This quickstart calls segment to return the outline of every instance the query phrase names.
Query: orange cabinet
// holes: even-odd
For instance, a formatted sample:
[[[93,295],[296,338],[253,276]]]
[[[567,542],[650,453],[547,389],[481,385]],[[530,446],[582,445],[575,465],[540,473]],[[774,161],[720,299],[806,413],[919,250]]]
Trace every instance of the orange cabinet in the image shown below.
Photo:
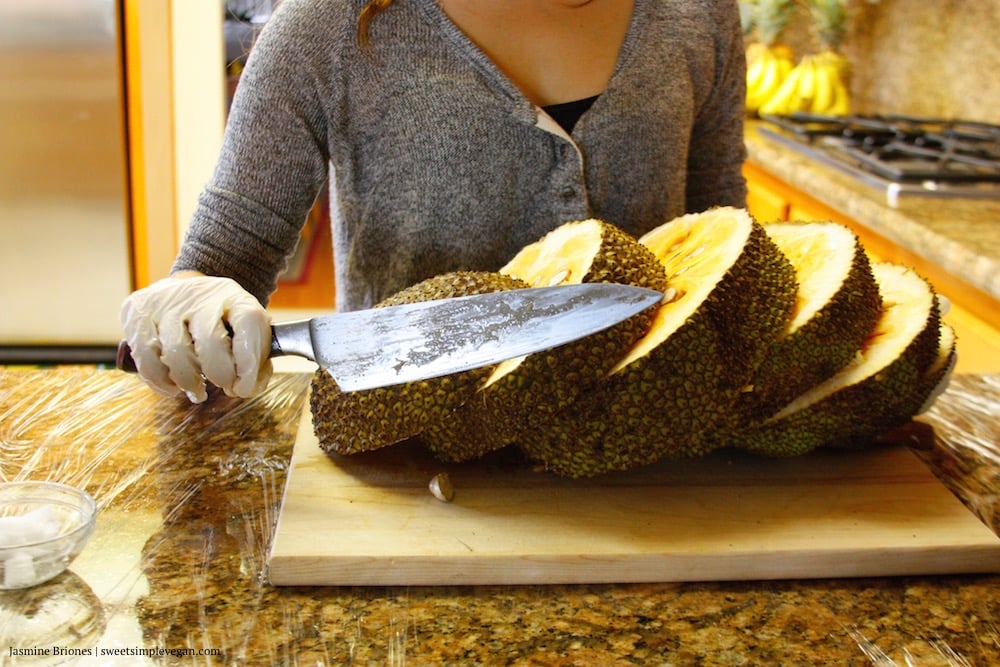
[[[747,208],[756,219],[762,222],[781,221],[789,219],[790,203],[786,197],[774,190],[757,184],[756,186],[748,189],[747,198]]]
[[[748,187],[747,205],[750,212],[757,220],[763,222],[797,220],[829,220],[841,223],[853,228],[857,226],[855,222],[831,207],[779,179],[761,167],[749,162],[744,165],[744,174],[747,179]]]

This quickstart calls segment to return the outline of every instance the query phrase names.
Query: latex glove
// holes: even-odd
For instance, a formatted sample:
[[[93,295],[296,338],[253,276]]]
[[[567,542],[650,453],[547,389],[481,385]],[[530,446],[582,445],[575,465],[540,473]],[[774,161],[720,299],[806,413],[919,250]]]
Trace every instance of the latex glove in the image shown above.
[[[248,397],[263,391],[271,376],[272,368],[269,356],[271,334],[269,317],[258,301],[233,280],[190,272],[169,277],[133,293],[123,302],[120,313],[121,323],[139,375],[158,392],[170,396],[185,394],[191,402],[200,403],[207,399],[206,380],[220,388],[229,396]]]

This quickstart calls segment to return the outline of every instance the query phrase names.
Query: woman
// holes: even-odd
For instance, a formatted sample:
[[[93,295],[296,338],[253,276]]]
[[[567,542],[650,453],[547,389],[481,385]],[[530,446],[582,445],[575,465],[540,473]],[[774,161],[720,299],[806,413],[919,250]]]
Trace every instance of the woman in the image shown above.
[[[131,295],[122,308],[123,325],[141,375],[161,392],[205,400],[205,379],[235,396],[258,392],[269,378],[267,300],[317,193],[329,177],[338,310],[366,308],[399,289],[436,274],[459,269],[496,270],[519,249],[565,221],[596,216],[637,235],[680,214],[719,205],[745,205],[743,126],[745,60],[737,4],[732,0],[346,0],[285,0],[260,36],[238,86],[216,172],[204,192],[170,277]]]

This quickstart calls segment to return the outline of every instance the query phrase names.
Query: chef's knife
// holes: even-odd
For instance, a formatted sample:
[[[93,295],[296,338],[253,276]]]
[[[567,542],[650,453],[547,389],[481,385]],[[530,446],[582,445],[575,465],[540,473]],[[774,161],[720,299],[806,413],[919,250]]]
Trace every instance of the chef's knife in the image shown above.
[[[272,325],[271,357],[293,354],[312,360],[331,374],[341,391],[353,391],[422,380],[489,365],[570,342],[609,327],[660,301],[662,292],[620,284],[590,283],[574,285],[521,289],[340,313],[311,319]],[[117,365],[121,370],[136,371],[126,341],[119,345]]]

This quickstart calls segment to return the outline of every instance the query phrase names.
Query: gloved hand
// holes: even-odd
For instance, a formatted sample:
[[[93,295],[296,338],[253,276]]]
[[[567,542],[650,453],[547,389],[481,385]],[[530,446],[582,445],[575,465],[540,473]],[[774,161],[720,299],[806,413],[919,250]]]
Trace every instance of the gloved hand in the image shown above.
[[[205,276],[196,272],[183,272],[161,280],[132,294],[123,302],[120,314],[121,323],[139,375],[158,392],[170,396],[185,394],[192,402],[199,403],[207,399],[206,379],[230,396],[249,397],[263,390],[273,373],[269,355],[271,334],[269,316],[256,299],[232,279]]]

